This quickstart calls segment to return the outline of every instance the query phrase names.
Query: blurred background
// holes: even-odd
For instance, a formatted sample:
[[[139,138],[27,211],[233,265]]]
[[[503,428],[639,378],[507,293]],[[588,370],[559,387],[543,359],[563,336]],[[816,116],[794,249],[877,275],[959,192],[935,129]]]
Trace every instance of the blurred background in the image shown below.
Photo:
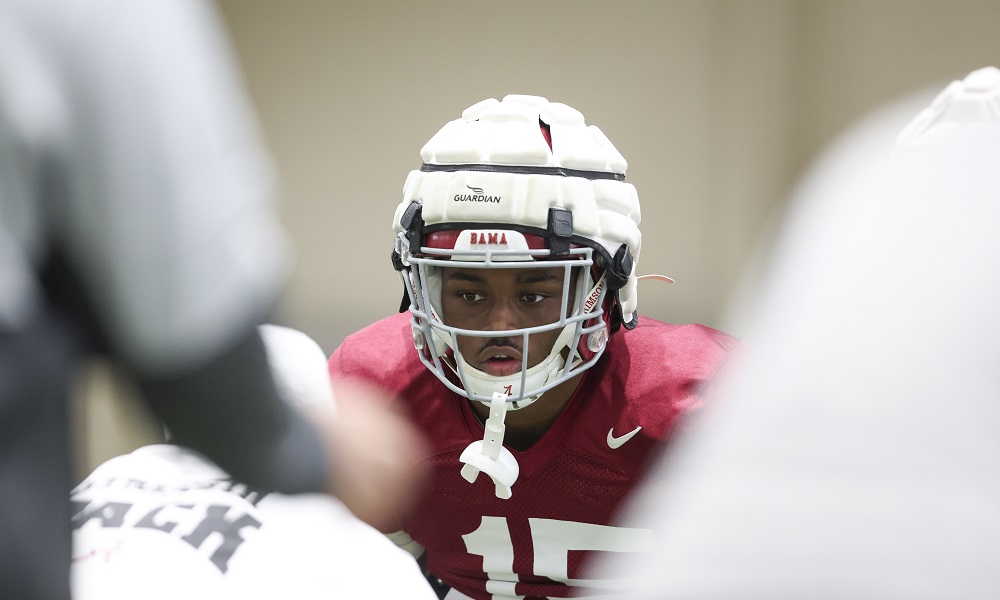
[[[307,331],[330,354],[347,334],[397,310],[403,290],[390,264],[391,218],[408,171],[420,167],[419,148],[444,124],[481,99],[515,93],[540,95],[575,107],[610,138],[629,162],[627,179],[637,187],[642,208],[643,247],[637,271],[674,277],[674,284],[640,283],[640,313],[673,323],[698,322],[723,329],[727,305],[779,225],[786,200],[811,160],[844,128],[881,105],[912,93],[932,95],[977,67],[1000,64],[1000,0],[586,0],[485,2],[481,0],[389,1],[221,0],[218,4],[283,183],[281,212],[297,254],[297,268],[281,304],[280,322]],[[157,438],[158,431],[127,397],[132,391],[99,363],[82,379],[80,393],[88,398],[79,420],[80,470],[88,470],[107,458]]]

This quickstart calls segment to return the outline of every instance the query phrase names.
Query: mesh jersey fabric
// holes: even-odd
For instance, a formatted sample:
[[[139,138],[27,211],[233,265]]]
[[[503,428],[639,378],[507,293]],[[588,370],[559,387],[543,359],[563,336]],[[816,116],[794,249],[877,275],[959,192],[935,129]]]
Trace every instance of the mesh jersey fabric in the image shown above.
[[[635,330],[612,336],[604,357],[584,377],[562,415],[535,445],[523,452],[513,451],[521,469],[510,500],[497,499],[491,479],[482,475],[472,485],[461,477],[460,453],[472,442],[483,438],[483,427],[472,413],[467,399],[447,390],[420,362],[413,348],[408,315],[400,314],[380,321],[348,337],[330,359],[331,376],[361,378],[396,393],[432,445],[431,455],[424,458],[433,467],[428,491],[401,528],[424,547],[428,569],[446,583],[476,599],[507,596],[560,597],[584,593],[592,586],[579,579],[593,550],[648,551],[652,541],[643,527],[615,528],[608,525],[650,461],[660,454],[684,415],[699,405],[706,386],[741,344],[732,337],[701,325],[675,326],[643,317]],[[617,438],[638,427],[642,429],[618,448],[608,446],[609,430]],[[596,586],[622,586],[622,581],[603,581]]]

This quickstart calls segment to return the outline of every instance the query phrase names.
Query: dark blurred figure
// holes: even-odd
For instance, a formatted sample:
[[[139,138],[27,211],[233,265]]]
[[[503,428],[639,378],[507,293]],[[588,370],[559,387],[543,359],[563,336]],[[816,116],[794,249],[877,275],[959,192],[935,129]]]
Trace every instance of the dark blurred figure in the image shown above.
[[[67,399],[75,369],[88,354],[103,353],[135,380],[154,413],[168,426],[176,441],[204,453],[234,477],[254,486],[288,493],[322,491],[335,493],[361,518],[375,523],[405,502],[401,493],[417,476],[408,456],[420,443],[401,417],[369,409],[315,412],[309,419],[279,399],[255,325],[267,319],[290,266],[284,234],[273,210],[275,177],[213,5],[195,0],[1,0],[0,7],[0,540],[0,599],[67,599],[70,556],[69,495],[72,479],[67,441]]]

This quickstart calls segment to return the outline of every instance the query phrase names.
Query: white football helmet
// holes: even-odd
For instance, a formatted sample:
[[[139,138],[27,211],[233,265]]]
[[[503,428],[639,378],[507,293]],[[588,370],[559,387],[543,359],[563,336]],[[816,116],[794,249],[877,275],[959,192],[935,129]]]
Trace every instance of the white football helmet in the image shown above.
[[[636,324],[636,265],[640,252],[639,203],[634,186],[623,181],[627,162],[597,126],[587,126],[582,114],[569,106],[533,96],[510,95],[500,101],[489,99],[475,104],[435,134],[421,150],[422,167],[410,173],[392,223],[396,234],[392,261],[403,279],[406,294],[401,311],[409,304],[414,343],[422,362],[451,390],[488,405],[496,392],[506,395],[509,409],[525,407],[545,392],[594,365],[603,352],[609,336],[622,325],[631,330]],[[563,267],[562,318],[548,324],[503,332],[454,328],[441,320],[441,269],[460,263],[463,268],[499,269]],[[493,376],[471,366],[458,351],[458,336],[521,338],[523,355],[521,371],[509,376]],[[538,332],[562,330],[547,357],[536,365],[528,365],[529,336]]]

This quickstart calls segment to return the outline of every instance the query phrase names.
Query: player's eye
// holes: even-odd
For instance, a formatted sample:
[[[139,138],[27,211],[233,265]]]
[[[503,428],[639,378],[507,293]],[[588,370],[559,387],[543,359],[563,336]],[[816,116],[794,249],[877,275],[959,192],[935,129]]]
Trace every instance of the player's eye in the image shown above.
[[[546,294],[532,292],[522,294],[522,299],[523,301],[531,304],[538,303],[544,300],[550,296]]]
[[[458,297],[467,302],[472,303],[481,301],[485,299],[483,295],[477,292],[469,291],[458,292]]]

